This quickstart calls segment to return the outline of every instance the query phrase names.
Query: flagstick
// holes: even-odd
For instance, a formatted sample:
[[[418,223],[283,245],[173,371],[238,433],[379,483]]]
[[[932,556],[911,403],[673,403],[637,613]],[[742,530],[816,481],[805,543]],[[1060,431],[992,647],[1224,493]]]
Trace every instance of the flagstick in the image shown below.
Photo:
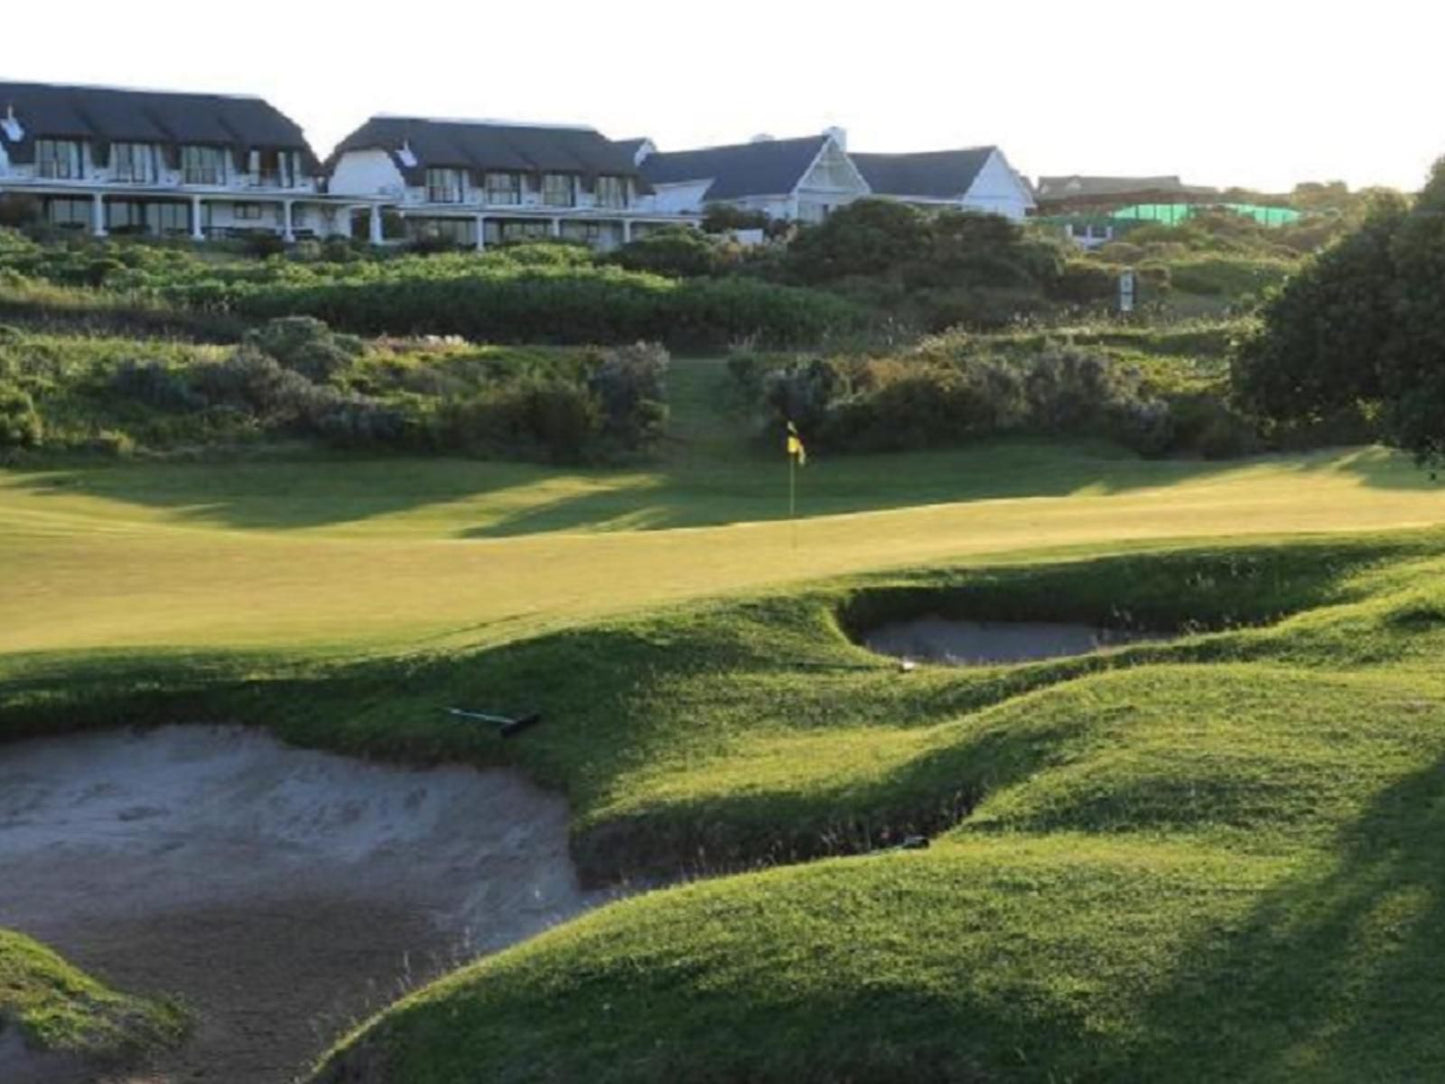
[[[796,551],[796,479],[797,457],[795,453],[789,452],[789,459],[790,466],[789,473],[789,503],[790,531],[792,548]]]

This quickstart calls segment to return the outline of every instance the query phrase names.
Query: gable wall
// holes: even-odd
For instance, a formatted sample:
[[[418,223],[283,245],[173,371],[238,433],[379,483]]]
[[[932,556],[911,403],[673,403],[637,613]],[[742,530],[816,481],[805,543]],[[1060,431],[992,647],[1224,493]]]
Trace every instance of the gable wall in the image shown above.
[[[988,159],[961,202],[962,206],[969,209],[999,214],[1017,221],[1022,220],[1033,205],[1033,201],[1017,176],[1000,153],[995,151]]]
[[[362,196],[399,195],[405,191],[406,184],[390,155],[380,149],[347,151],[340,157],[331,175],[329,191],[333,194]]]

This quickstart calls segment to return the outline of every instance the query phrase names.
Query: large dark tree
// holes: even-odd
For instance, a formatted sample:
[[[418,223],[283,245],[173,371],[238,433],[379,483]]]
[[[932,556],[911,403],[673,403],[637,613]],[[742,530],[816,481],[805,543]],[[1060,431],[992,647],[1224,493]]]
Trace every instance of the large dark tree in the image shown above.
[[[1378,196],[1363,224],[1310,262],[1265,307],[1260,331],[1241,346],[1234,365],[1235,386],[1242,402],[1263,418],[1287,425],[1307,425],[1351,409],[1376,415],[1380,438],[1431,462],[1445,459],[1445,161],[1441,159],[1413,206],[1394,196]]]

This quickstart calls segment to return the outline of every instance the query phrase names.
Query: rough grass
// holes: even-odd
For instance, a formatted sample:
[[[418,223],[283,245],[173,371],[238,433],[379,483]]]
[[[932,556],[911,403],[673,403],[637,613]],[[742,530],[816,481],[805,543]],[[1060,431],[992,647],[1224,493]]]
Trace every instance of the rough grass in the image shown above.
[[[0,1033],[8,1026],[17,1026],[26,1045],[36,1050],[106,1060],[125,1056],[152,1045],[174,1041],[185,1027],[184,1016],[175,1006],[120,994],[69,964],[45,946],[16,933],[0,930]]]

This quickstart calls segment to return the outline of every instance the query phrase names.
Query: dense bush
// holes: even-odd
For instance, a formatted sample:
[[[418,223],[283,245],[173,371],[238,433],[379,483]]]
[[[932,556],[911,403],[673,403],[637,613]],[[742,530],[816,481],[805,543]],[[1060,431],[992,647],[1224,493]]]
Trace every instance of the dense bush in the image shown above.
[[[31,396],[26,392],[17,388],[0,386],[0,448],[29,447],[40,444],[43,434],[43,423]]]
[[[881,451],[949,446],[981,437],[1009,434],[1104,437],[1153,454],[1170,449],[1169,404],[1151,394],[1142,371],[1096,353],[1058,345],[1022,358],[990,353],[965,336],[947,336],[923,342],[917,349],[889,358],[822,358],[769,365],[757,357],[738,357],[729,362],[733,379],[758,399],[765,433],[774,438],[788,419],[797,424],[820,449]]]
[[[679,278],[689,278],[715,274],[725,262],[721,245],[712,236],[689,227],[669,227],[654,231],[622,247],[609,255],[606,261],[626,269]]]
[[[155,451],[284,439],[311,441],[342,448],[475,454],[572,462],[645,454],[660,438],[666,417],[664,382],[669,355],[655,343],[608,350],[476,348],[458,340],[360,342],[307,318],[287,318],[259,327],[236,348],[20,335],[0,345],[0,442],[8,446]]]

